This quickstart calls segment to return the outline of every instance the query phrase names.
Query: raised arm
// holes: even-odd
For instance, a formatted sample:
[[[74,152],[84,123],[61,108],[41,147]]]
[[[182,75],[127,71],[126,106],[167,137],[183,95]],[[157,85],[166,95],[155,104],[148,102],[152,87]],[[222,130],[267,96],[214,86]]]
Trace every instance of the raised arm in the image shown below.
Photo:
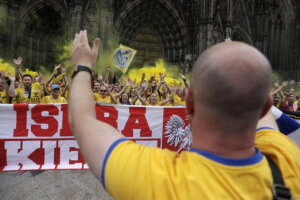
[[[17,97],[17,93],[15,91],[15,80],[16,78],[12,76],[8,76],[11,82],[10,87],[9,85],[8,93],[9,97],[13,98]]]
[[[161,73],[160,74],[160,81],[157,86],[156,90],[159,91],[160,87],[165,83],[165,80],[164,79],[166,75]]]
[[[129,81],[125,79],[125,83],[123,87],[120,92],[115,95],[116,98],[122,97],[120,96],[125,92],[126,88],[128,88],[130,86],[130,82]]]
[[[60,67],[60,65],[56,65],[54,68],[54,69],[50,77],[46,82],[46,84],[45,82],[46,86],[50,86],[49,85],[53,79],[54,79],[56,74],[57,74],[57,71]]]
[[[189,84],[187,82],[186,77],[182,74],[181,73],[179,74],[183,81],[186,88],[189,88]]]
[[[105,81],[102,81],[102,83],[105,87],[106,88],[109,95],[114,104],[117,104],[117,100],[113,95],[109,89],[107,82],[106,84]]]
[[[139,100],[140,100],[143,105],[146,105],[146,100],[145,99],[141,97],[140,92],[137,88],[136,90],[137,96]]]
[[[17,59],[13,59],[14,64],[16,65],[15,72],[15,77],[17,81],[18,79],[19,81],[20,77],[22,77],[22,73],[20,67],[22,63],[23,60],[22,57],[18,57]]]
[[[96,176],[100,178],[102,165],[106,152],[113,142],[122,137],[122,135],[113,127],[96,119],[95,105],[91,88],[91,75],[84,71],[83,71],[76,74],[73,79],[69,99],[69,121],[71,129],[79,144],[80,150],[92,171]],[[94,40],[92,49],[89,45],[86,31],[80,31],[80,33],[76,35],[73,44],[72,57],[73,64],[82,65],[92,69],[92,65],[96,63],[100,39],[98,38]]]
[[[284,81],[280,86],[278,82],[275,82],[274,86],[271,91],[271,95],[273,95],[277,93],[282,90],[282,88],[287,86],[288,85],[288,81]]]
[[[176,91],[176,89],[174,88],[172,88],[172,92],[171,95],[160,103],[160,106],[163,106],[169,102],[171,102]]]
[[[105,82],[109,84],[109,76],[110,70],[110,66],[106,66],[106,71],[104,79]]]

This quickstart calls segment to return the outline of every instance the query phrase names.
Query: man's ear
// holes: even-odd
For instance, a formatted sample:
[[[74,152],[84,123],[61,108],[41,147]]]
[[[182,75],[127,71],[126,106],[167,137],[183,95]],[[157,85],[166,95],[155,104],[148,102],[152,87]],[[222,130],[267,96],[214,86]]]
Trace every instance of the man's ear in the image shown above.
[[[273,97],[270,95],[269,95],[263,108],[260,116],[260,119],[264,117],[268,112],[271,108],[273,104]]]
[[[187,113],[188,115],[193,116],[194,112],[194,103],[193,90],[192,92],[191,88],[187,88],[186,87],[185,92],[186,107]]]

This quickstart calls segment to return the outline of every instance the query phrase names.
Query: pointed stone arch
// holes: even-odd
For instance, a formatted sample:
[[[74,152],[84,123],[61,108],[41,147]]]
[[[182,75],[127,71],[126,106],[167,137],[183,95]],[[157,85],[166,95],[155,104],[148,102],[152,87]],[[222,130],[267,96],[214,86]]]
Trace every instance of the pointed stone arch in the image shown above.
[[[29,5],[26,6],[21,8],[19,18],[21,22],[25,22],[29,20],[30,18],[30,16],[34,15],[37,11],[46,6],[50,6],[51,7],[58,12],[61,17],[62,20],[67,24],[67,23],[69,20],[69,18],[68,5],[67,5],[63,3],[62,5],[61,1],[57,0],[38,0],[36,1],[31,1]]]
[[[165,59],[173,63],[183,61],[188,45],[189,37],[186,25],[183,20],[183,18],[177,11],[169,1],[157,0],[150,1],[142,0],[132,0],[134,1],[129,1],[123,6],[122,10],[118,16],[117,15],[115,26],[120,34],[122,43],[129,45],[132,40],[139,29],[145,24],[150,24],[154,27],[156,31],[159,36],[162,46],[163,55]]]
[[[24,19],[20,20],[20,25],[18,31],[18,46],[20,54],[27,58],[24,63],[27,67],[36,70],[41,66],[50,66],[54,65],[56,60],[58,56],[58,52],[54,50],[58,45],[63,43],[68,32],[66,24],[66,19],[62,18],[61,12],[58,12],[57,7],[52,5],[56,1],[50,1],[46,4],[45,1],[39,1],[35,3],[37,4],[29,5],[27,9],[28,13],[23,13]]]
[[[253,45],[253,41],[250,34],[241,27],[239,26],[235,26],[237,27],[233,27],[232,38],[232,40],[237,41],[239,41],[247,43],[251,45]]]
[[[161,41],[159,35],[151,24],[146,24],[138,30],[134,36],[130,43],[130,47],[131,47],[137,50],[137,54],[136,55],[135,60],[140,63],[143,63],[156,60],[163,57],[163,54]]]

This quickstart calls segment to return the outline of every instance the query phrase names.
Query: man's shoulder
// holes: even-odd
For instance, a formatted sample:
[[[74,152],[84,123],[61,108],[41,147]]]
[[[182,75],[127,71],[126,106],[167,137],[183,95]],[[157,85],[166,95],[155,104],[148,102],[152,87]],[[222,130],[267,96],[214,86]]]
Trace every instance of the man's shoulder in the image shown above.
[[[268,128],[262,128],[257,131],[256,135],[255,144],[262,152],[263,153],[272,157],[276,157],[286,161],[289,160],[292,162],[297,162],[300,168],[300,150],[296,143],[290,139],[290,138],[276,130]]]

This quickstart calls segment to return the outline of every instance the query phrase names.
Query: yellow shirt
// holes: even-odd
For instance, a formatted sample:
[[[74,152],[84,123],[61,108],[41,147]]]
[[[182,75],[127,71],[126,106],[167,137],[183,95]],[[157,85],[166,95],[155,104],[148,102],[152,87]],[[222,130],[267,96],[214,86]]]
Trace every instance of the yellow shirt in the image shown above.
[[[174,101],[174,106],[186,106],[186,104],[185,100],[182,101],[180,96],[179,96],[175,94],[173,97]]]
[[[102,98],[100,94],[97,98],[96,102],[104,103],[111,104],[112,103],[111,98],[110,96],[106,96],[105,98]]]
[[[157,103],[153,105],[149,103],[151,102],[146,102],[146,106],[159,106],[159,104]]]
[[[9,104],[10,97],[9,96],[7,91],[5,90],[1,91],[0,92],[0,103],[5,104]]]
[[[23,99],[25,98],[24,93],[24,89],[22,88],[16,88],[14,89],[16,94],[18,94],[18,96],[13,98],[12,99],[12,104],[18,104],[22,103]]]
[[[143,105],[139,99],[137,99],[134,105],[137,105],[142,106]]]
[[[48,95],[50,96],[45,96],[43,99],[43,103],[47,104],[56,103],[67,103],[66,99],[65,98],[60,96],[56,99],[54,99],[52,95]]]
[[[68,102],[69,94],[69,89],[66,89],[66,91],[64,97]]]
[[[270,156],[277,164],[280,168],[286,185],[291,189],[294,198],[300,198],[300,151],[296,144],[283,134],[273,130],[264,129],[257,132],[256,139],[256,146],[259,149],[255,155],[244,159],[231,159],[218,156],[211,153],[195,149],[190,152],[183,152],[178,154],[169,150],[143,146],[130,141],[124,141],[124,138],[116,141],[110,148],[104,160],[101,179],[102,183],[109,193],[116,199],[136,199],[140,200],[155,199],[169,199],[173,200],[178,199],[229,199],[238,200],[242,199],[269,200],[273,199],[271,186],[273,182],[270,168],[266,159],[261,152]]]
[[[42,91],[41,93],[42,88],[41,84],[38,82],[36,82],[32,84],[31,92],[31,96],[29,101],[31,105],[32,104],[37,104],[41,103],[42,95]]]
[[[31,88],[31,92],[30,99],[25,95],[25,89],[23,88],[16,88],[15,91],[17,93],[17,97],[15,101],[17,103],[24,103],[37,104],[41,103],[42,97],[41,86],[39,82],[36,82],[32,84]]]
[[[162,106],[173,106],[173,103],[170,101],[167,102],[167,103]],[[164,101],[167,99],[162,99],[161,97],[159,98],[160,100],[159,104],[162,104],[160,103]],[[167,98],[169,98],[168,96]]]
[[[97,100],[99,97],[100,96],[99,93],[94,92],[93,94],[94,98],[94,101],[98,102],[97,101]]]

